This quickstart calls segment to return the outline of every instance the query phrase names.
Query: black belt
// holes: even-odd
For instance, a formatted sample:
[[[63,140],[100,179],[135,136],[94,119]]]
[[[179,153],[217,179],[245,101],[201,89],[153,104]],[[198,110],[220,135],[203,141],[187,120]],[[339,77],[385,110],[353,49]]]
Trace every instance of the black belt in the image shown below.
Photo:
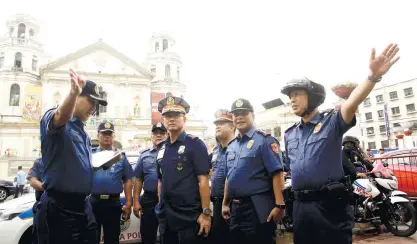
[[[223,197],[210,197],[211,202],[216,203],[222,203],[223,201]]]
[[[91,197],[95,199],[102,200],[119,200],[120,198],[120,194],[91,194]]]
[[[144,190],[144,195],[154,196],[158,196],[158,193],[154,191],[152,191]]]
[[[303,190],[299,191],[294,191],[294,197],[296,200],[303,201],[311,201],[309,202],[317,201],[321,201],[325,199],[326,197],[324,193],[324,191],[318,190]]]
[[[87,200],[87,198],[88,194],[80,193],[72,193],[64,192],[53,190],[47,190],[47,195],[59,201],[62,201],[79,202]]]
[[[237,205],[247,203],[252,203],[251,197],[249,195],[248,197],[234,198],[232,199],[232,203],[235,204],[239,204]]]

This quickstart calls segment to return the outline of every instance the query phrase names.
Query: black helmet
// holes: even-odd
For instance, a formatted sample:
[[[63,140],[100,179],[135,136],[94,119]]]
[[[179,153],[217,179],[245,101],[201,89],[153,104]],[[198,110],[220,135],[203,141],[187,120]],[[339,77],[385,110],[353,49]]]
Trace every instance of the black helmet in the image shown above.
[[[351,142],[356,145],[359,140],[355,137],[351,136],[345,136],[342,141],[342,145],[343,147],[345,143],[350,142]]]
[[[306,110],[301,116],[303,116],[312,112],[325,101],[326,95],[325,87],[320,84],[314,82],[305,77],[300,77],[302,78],[296,78],[291,80],[281,89],[281,93],[285,94],[285,95],[289,96],[292,91],[296,89],[303,89],[307,91],[308,95],[308,106]]]

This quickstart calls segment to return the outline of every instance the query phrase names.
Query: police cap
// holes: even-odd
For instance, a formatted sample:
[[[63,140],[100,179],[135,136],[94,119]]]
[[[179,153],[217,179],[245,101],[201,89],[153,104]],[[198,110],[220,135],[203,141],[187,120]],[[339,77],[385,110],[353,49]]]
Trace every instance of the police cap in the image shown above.
[[[232,114],[236,111],[240,110],[244,110],[252,112],[254,112],[253,106],[251,104],[248,100],[239,98],[241,99],[238,99],[232,104],[230,113],[232,113]]]
[[[96,83],[92,81],[88,80],[87,80],[85,85],[81,92],[80,96],[88,96],[92,98],[97,101],[100,105],[105,106],[107,106],[108,102],[104,99],[100,97],[99,93],[99,89]]]
[[[98,127],[98,132],[102,132],[109,131],[113,132],[115,131],[114,129],[114,125],[112,123],[105,121],[101,123],[100,123]]]
[[[182,98],[171,96],[168,97],[160,101],[158,105],[158,111],[163,115],[166,113],[171,112],[175,112],[179,113],[186,114],[188,113],[190,109],[190,105]]]
[[[221,122],[233,122],[232,115],[229,111],[230,110],[224,109],[218,109],[215,114],[215,119],[214,123]]]
[[[167,132],[167,130],[165,126],[161,123],[159,123],[161,122],[157,123],[152,126],[152,130],[151,131],[153,132],[157,130],[160,130],[164,132]]]

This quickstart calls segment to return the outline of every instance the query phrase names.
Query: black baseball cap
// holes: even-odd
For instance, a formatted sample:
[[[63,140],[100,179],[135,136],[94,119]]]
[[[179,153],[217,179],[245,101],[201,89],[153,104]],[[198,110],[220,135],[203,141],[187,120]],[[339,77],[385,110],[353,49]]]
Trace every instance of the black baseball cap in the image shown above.
[[[105,121],[101,123],[100,124],[98,127],[98,132],[101,132],[110,131],[114,133],[115,132],[114,127],[114,125],[112,123]]]
[[[81,92],[80,96],[88,96],[92,98],[97,101],[100,105],[105,106],[107,106],[108,102],[99,96],[99,89],[96,83],[92,81],[88,80],[87,80],[85,85]]]
[[[154,132],[156,130],[160,130],[164,132],[167,132],[167,130],[165,126],[161,123],[159,123],[161,122],[154,124],[152,128],[151,132]]]

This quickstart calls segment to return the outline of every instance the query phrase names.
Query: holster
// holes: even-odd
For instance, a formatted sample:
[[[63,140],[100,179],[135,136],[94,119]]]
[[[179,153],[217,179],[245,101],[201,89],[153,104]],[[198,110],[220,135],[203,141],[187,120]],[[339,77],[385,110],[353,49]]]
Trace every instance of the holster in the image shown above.
[[[350,201],[350,193],[348,188],[345,182],[332,182],[330,183],[325,185],[320,189],[326,197],[322,202],[326,202],[330,204],[345,205],[349,203]]]

